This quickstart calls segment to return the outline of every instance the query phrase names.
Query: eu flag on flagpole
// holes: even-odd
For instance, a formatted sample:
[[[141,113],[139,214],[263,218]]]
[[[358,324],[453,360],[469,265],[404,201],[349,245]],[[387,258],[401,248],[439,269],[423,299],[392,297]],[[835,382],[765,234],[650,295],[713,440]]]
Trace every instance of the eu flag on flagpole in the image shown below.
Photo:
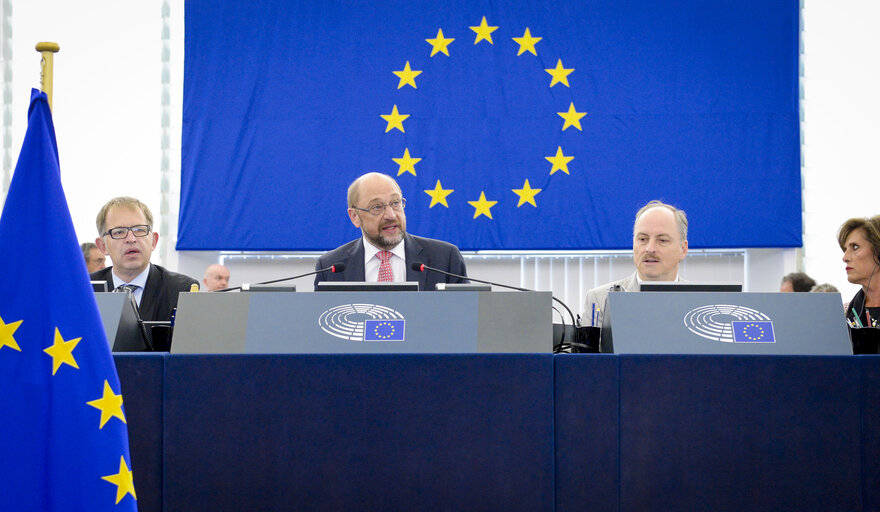
[[[66,511],[137,510],[122,397],[118,377],[73,227],[61,182],[54,129],[46,95],[33,89],[28,116],[28,127],[0,220],[0,424],[0,510],[43,511]]]

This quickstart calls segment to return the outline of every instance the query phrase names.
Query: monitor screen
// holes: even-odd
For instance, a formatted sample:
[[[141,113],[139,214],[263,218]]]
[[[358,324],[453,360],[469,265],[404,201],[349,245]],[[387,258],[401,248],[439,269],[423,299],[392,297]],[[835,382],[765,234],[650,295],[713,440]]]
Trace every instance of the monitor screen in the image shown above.
[[[655,281],[651,282],[642,282],[640,286],[640,291],[683,292],[742,292],[742,284],[738,283],[709,283],[705,282],[699,283],[674,281],[676,282],[662,281]]]
[[[368,291],[372,292],[383,291],[419,291],[419,282],[363,282],[327,281],[323,281],[316,284],[315,291]]]

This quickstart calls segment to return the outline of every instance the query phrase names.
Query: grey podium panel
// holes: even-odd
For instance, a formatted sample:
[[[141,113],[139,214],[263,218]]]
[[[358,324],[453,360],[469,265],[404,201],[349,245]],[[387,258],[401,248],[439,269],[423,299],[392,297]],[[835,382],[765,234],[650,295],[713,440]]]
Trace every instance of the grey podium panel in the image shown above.
[[[484,352],[507,353],[548,353],[552,351],[551,297],[549,292],[461,292],[455,293],[429,292],[307,292],[303,293],[213,293],[181,294],[178,305],[172,351],[177,354],[188,353],[473,353]]]
[[[123,352],[142,351],[146,350],[141,329],[138,322],[138,315],[135,304],[129,293],[97,292],[95,296],[105,332],[112,351],[117,352]]]
[[[853,354],[845,323],[840,295],[835,293],[750,293],[664,292],[636,293],[610,292],[603,322],[602,341],[603,351],[636,354],[718,354],[837,355]]]

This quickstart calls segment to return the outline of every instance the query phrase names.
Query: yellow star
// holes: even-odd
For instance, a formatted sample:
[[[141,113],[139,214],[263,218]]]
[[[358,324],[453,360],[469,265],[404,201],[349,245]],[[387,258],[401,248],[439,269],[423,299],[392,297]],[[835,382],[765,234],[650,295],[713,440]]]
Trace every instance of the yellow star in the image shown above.
[[[24,320],[21,320],[7,324],[3,320],[0,316],[0,349],[5,346],[8,346],[15,350],[21,352],[21,350],[13,335]]]
[[[491,211],[490,208],[497,204],[497,201],[487,201],[484,191],[481,191],[480,197],[478,201],[467,201],[471,206],[475,207],[474,220],[480,215],[485,215],[489,218],[492,219]]]
[[[438,29],[437,37],[433,39],[426,39],[426,41],[432,45],[432,51],[429,57],[432,57],[439,52],[443,53],[447,56],[449,56],[448,48],[447,48],[450,43],[454,41],[454,38],[444,38],[443,34],[442,29]]]
[[[410,172],[414,176],[416,176],[414,165],[421,161],[423,158],[412,158],[409,153],[408,148],[405,148],[404,154],[402,158],[392,158],[393,161],[399,165],[399,170],[397,176],[401,175],[405,172]]]
[[[558,115],[562,117],[565,121],[563,126],[562,131],[566,130],[568,127],[572,126],[576,127],[580,131],[582,131],[580,119],[588,114],[585,112],[581,113],[576,111],[572,101],[568,112],[558,112]]]
[[[482,40],[487,40],[490,44],[494,44],[492,38],[491,33],[498,29],[498,26],[488,26],[487,21],[485,16],[483,16],[480,26],[470,26],[469,28],[477,34],[474,44],[476,45],[478,43]]]
[[[101,410],[100,429],[107,423],[111,417],[116,417],[126,424],[126,420],[122,409],[123,399],[121,395],[114,394],[107,380],[104,380],[103,398],[87,402],[87,404]]]
[[[570,87],[568,81],[568,75],[574,71],[574,68],[567,69],[563,67],[561,60],[559,58],[557,63],[556,68],[550,69],[545,69],[546,72],[550,74],[552,78],[550,86],[552,88],[555,84],[560,83],[564,84],[566,87]]]
[[[528,179],[526,179],[522,189],[512,189],[513,192],[519,196],[519,201],[516,207],[519,207],[528,202],[534,206],[537,207],[535,200],[535,196],[540,193],[542,189],[531,189]]]
[[[388,115],[381,115],[382,118],[388,122],[385,132],[386,134],[394,128],[397,128],[400,132],[405,132],[403,126],[403,121],[411,115],[405,115],[399,114],[396,104],[392,108],[392,113]]]
[[[71,353],[82,338],[77,338],[67,341],[64,340],[57,326],[55,330],[54,342],[52,346],[43,350],[53,358],[53,370],[52,374],[54,375],[62,364],[67,364],[78,369],[78,364]]]
[[[133,483],[133,474],[129,469],[123,457],[121,455],[120,460],[119,473],[100,477],[103,479],[117,486],[116,504],[118,504],[126,494],[131,494],[134,499],[137,500]]]
[[[413,70],[411,69],[409,61],[406,62],[404,69],[400,71],[393,71],[394,74],[400,78],[399,84],[397,88],[398,89],[402,88],[405,85],[410,85],[414,88],[417,88],[415,81],[415,77],[423,72],[420,70]]]
[[[429,195],[432,199],[429,208],[431,208],[437,204],[441,204],[448,208],[449,206],[446,199],[448,195],[455,191],[452,189],[443,189],[440,180],[438,180],[434,189],[424,190],[425,193]]]
[[[570,174],[567,165],[575,157],[571,156],[565,156],[562,151],[561,147],[559,145],[555,156],[551,157],[546,157],[544,158],[553,164],[549,175],[553,175],[556,171],[561,170],[567,174]]]
[[[519,38],[511,38],[520,45],[519,52],[518,50],[517,56],[519,56],[526,51],[528,51],[534,55],[537,56],[535,45],[538,42],[543,38],[539,37],[531,37],[530,30],[527,26],[523,36]]]

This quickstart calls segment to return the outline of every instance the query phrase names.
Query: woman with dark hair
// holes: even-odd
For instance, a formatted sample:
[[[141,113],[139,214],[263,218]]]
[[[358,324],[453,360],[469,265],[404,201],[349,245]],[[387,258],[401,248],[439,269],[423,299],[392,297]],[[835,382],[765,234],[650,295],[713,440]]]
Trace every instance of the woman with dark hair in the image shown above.
[[[841,227],[838,236],[838,242],[844,253],[842,258],[846,266],[847,278],[849,282],[860,285],[861,289],[846,307],[846,315],[852,326],[880,327],[880,215],[869,218],[855,218],[847,220]]]

